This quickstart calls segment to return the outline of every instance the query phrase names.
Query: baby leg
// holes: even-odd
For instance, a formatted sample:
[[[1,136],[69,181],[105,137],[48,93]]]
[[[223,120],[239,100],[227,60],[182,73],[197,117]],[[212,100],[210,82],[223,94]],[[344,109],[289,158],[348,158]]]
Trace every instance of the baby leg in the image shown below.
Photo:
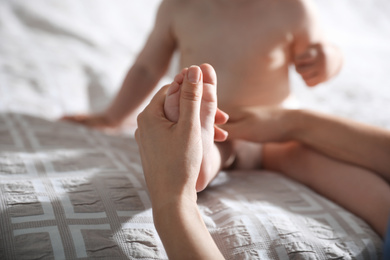
[[[384,237],[390,213],[390,186],[385,180],[375,173],[363,168],[330,158],[310,148],[294,142],[283,144],[265,144],[263,152],[263,163],[265,168],[271,170],[279,172],[306,185],[321,194],[337,203],[366,221],[379,234]]]
[[[262,144],[241,140],[234,140],[232,146],[234,157],[234,161],[233,163],[234,169],[250,170],[257,169],[262,169],[262,164],[261,160],[262,156]]]

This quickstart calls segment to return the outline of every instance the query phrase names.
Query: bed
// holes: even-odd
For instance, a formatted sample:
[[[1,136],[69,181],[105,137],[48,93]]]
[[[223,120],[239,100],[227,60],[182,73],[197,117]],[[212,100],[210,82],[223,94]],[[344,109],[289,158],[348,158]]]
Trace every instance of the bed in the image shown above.
[[[124,75],[143,43],[153,23],[153,18],[160,0],[129,1],[119,0],[112,2],[98,0],[44,1],[2,0],[0,7],[0,259],[168,259],[153,223],[151,205],[143,176],[137,145],[131,134],[115,136],[57,120],[63,114],[98,111],[104,108],[117,91]],[[381,259],[383,241],[363,220],[304,186],[277,173],[264,171],[230,171],[221,173],[208,189],[198,195],[198,203],[204,220],[221,253],[229,259]],[[314,89],[307,89],[295,74],[292,78],[294,92],[304,107],[351,118],[390,129],[390,89],[388,77],[390,66],[390,35],[384,33],[390,31],[390,3],[385,0],[370,3],[363,1],[317,1],[324,28],[331,39],[342,47],[345,57],[345,66],[339,77]],[[170,80],[171,72],[162,80],[161,84]]]

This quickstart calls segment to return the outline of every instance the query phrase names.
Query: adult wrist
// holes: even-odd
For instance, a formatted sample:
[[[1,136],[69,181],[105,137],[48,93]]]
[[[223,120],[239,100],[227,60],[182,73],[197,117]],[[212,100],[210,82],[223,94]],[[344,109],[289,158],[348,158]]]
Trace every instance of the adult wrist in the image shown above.
[[[182,191],[171,189],[165,187],[164,189],[160,189],[160,191],[150,191],[150,195],[152,203],[153,210],[158,213],[166,208],[180,207],[197,205],[197,194],[195,188],[190,190],[188,189],[182,189]]]
[[[153,217],[156,228],[158,230],[166,225],[169,220],[176,219],[181,219],[183,215],[192,212],[198,212],[198,208],[197,206],[196,199],[185,197],[187,196],[177,196],[168,200],[156,200],[152,202],[153,210]]]

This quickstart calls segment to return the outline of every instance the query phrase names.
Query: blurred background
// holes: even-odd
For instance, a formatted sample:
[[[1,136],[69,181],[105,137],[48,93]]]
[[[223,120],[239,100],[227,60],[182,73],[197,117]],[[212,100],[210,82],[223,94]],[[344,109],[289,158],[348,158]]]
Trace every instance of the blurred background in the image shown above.
[[[127,71],[141,48],[153,25],[155,13],[161,0],[117,0],[113,1],[97,0],[69,0],[65,1],[43,0],[26,1],[20,0],[0,0],[0,112],[8,111],[26,113],[54,120],[64,114],[95,112],[103,110],[117,92]],[[314,88],[307,88],[292,68],[292,88],[303,107],[330,113],[385,127],[390,128],[390,1],[386,0],[367,1],[363,0],[331,0],[327,1],[313,0],[317,6],[320,20],[329,40],[341,47],[345,58],[344,68],[337,78]],[[175,69],[173,64],[171,71],[160,84],[170,81]]]

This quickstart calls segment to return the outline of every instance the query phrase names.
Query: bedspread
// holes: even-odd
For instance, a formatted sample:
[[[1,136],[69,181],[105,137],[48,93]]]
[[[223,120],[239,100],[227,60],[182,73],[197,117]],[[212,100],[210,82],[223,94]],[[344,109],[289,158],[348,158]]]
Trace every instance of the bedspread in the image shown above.
[[[77,126],[61,122],[53,122],[34,117],[9,113],[0,115],[0,195],[0,259],[166,259],[166,255],[153,223],[150,201],[144,180],[137,145],[132,137],[109,136]],[[377,259],[381,251],[382,241],[363,221],[305,187],[276,173],[258,171],[244,172],[222,172],[210,187],[199,195],[198,203],[205,222],[219,248],[227,259]]]

